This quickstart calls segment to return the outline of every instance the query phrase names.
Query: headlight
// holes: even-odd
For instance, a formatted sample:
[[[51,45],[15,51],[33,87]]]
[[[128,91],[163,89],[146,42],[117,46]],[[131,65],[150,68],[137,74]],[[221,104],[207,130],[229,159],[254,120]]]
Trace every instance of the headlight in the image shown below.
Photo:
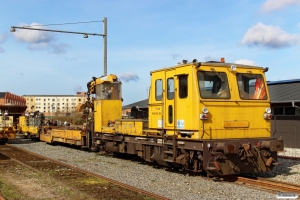
[[[209,110],[207,109],[209,108],[204,107],[202,110],[203,113],[207,114]]]
[[[236,71],[236,66],[235,65],[231,65],[231,69],[232,71]]]
[[[266,108],[265,112],[269,114],[271,113],[271,108]]]

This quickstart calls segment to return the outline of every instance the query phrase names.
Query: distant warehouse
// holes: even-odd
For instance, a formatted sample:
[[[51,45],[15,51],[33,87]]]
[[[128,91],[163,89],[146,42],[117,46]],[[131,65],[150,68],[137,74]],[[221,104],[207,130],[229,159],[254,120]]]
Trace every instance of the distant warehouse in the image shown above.
[[[300,148],[300,87],[300,79],[294,79],[292,80],[273,81],[267,83],[268,85],[271,101],[272,114],[273,114],[271,129],[275,137],[280,137],[281,135],[284,140],[286,147],[293,147]]]

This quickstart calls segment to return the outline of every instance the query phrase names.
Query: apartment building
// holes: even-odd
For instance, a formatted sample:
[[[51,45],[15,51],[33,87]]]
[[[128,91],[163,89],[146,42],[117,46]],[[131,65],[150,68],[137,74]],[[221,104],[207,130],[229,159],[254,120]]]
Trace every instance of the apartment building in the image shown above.
[[[51,116],[55,113],[58,112],[63,113],[67,113],[74,112],[77,105],[86,101],[86,93],[84,92],[78,92],[74,95],[23,95],[22,97],[26,99],[27,112],[28,111],[30,112],[39,111],[43,113],[47,116]]]

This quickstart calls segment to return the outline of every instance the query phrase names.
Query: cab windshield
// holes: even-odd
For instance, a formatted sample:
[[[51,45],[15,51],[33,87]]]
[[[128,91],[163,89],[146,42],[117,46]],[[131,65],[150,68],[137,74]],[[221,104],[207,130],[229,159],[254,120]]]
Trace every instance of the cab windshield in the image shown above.
[[[226,99],[230,99],[230,93],[228,81],[227,76],[225,72],[207,71],[198,71],[197,74],[199,85],[200,94],[201,98],[207,98]]]
[[[114,83],[106,82],[108,83],[104,83],[97,85],[96,86],[96,100],[105,100],[103,99],[116,100],[121,99],[121,84],[120,82]]]
[[[240,98],[246,100],[256,100],[261,99],[266,100],[267,98],[266,88],[263,76],[261,74],[243,73],[237,73],[236,75]]]

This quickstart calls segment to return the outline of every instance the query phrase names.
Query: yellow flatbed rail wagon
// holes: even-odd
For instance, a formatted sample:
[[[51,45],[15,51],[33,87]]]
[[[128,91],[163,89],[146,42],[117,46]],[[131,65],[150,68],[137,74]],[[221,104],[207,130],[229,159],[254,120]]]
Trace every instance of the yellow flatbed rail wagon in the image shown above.
[[[5,113],[2,113],[1,109],[0,111],[0,143],[3,144],[7,142],[9,138],[10,139],[14,139],[15,137],[16,132],[14,127],[13,120],[13,116],[8,116],[8,114],[6,110]]]
[[[185,62],[176,66],[156,70],[151,72],[151,84],[148,103],[149,108],[148,117],[137,108],[132,108],[131,116],[135,116],[134,119],[122,119],[122,98],[121,81],[113,74],[97,78],[95,76],[88,84],[88,92],[89,96],[84,111],[86,115],[92,111],[93,118],[87,119],[86,132],[81,143],[87,146],[92,150],[116,153],[124,153],[137,155],[147,161],[196,172],[205,172],[212,176],[246,173],[271,171],[274,166],[278,164],[277,157],[277,152],[283,150],[283,141],[272,137],[270,122],[272,116],[270,106],[270,98],[265,78],[265,72],[269,69],[255,66],[226,63],[222,60],[218,62],[199,62],[193,59],[193,62]],[[67,141],[66,135],[62,140]]]
[[[84,129],[83,129],[79,127],[65,127],[53,128],[53,129],[50,127],[44,126],[42,131],[40,135],[40,140],[49,143],[53,143],[57,142],[66,143],[68,144],[75,145],[83,147],[87,147],[86,140],[87,142],[85,135],[86,135]]]

